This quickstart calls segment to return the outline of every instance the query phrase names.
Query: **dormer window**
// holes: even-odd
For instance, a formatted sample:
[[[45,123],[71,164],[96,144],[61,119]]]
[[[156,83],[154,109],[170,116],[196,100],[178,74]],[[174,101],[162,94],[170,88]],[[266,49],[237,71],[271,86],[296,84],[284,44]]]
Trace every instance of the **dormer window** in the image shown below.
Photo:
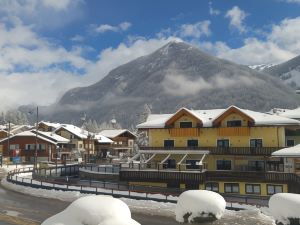
[[[227,127],[241,127],[242,125],[242,121],[240,120],[229,120],[231,121],[227,121]]]
[[[180,122],[180,128],[192,128],[192,122],[188,122],[184,121],[186,122]]]

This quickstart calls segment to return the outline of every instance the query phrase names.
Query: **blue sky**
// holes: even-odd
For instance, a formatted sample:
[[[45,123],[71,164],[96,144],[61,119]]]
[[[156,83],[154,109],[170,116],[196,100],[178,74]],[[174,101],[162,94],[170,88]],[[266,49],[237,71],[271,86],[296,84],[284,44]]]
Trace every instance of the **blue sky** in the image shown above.
[[[126,0],[26,0],[0,0],[0,92],[1,110],[23,104],[36,103],[40,105],[45,105],[53,103],[67,90],[74,87],[90,85],[101,79],[112,69],[137,57],[148,54],[172,40],[179,39],[188,42],[213,55],[247,65],[277,63],[283,62],[300,54],[300,0],[215,0],[207,1],[191,0],[187,1],[171,0]]]

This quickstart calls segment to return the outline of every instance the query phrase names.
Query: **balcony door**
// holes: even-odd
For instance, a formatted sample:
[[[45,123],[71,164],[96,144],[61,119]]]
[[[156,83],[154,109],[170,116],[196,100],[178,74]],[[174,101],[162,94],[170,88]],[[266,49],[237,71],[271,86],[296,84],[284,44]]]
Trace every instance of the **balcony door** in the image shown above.
[[[174,148],[174,140],[164,140],[164,148],[170,149]]]
[[[228,148],[229,146],[229,139],[220,139],[218,140],[217,141],[217,147],[222,148]]]
[[[250,161],[248,162],[249,170],[252,171],[265,171],[265,162],[263,161]]]

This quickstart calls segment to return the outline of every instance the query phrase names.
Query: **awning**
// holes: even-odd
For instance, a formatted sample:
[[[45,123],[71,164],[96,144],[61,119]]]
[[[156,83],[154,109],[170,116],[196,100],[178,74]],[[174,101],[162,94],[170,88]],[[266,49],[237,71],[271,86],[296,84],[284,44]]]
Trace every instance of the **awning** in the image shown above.
[[[292,147],[286,148],[281,149],[272,153],[272,157],[279,157],[296,158],[300,158],[300,144]]]

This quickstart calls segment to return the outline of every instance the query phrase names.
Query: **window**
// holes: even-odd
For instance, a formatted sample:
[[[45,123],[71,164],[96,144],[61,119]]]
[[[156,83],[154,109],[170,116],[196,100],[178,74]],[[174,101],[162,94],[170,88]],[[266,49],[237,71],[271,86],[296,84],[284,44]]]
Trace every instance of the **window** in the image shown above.
[[[217,170],[231,170],[231,161],[229,160],[217,160]]]
[[[35,150],[35,144],[26,144],[25,146],[25,150]],[[38,144],[38,146],[37,150],[46,150],[46,145],[44,144]]]
[[[295,170],[300,170],[300,162],[296,162],[295,165]]]
[[[227,121],[227,127],[241,127],[242,125],[242,121],[240,120],[230,120],[232,121]]]
[[[239,184],[237,183],[225,183],[224,185],[225,193],[239,193]]]
[[[164,147],[169,148],[174,147],[174,140],[164,140]]]
[[[210,182],[205,184],[205,189],[211,191],[218,192],[219,190],[219,184],[215,182]]]
[[[267,193],[268,195],[272,195],[278,193],[282,193],[283,191],[283,186],[281,185],[269,185],[268,183],[267,188]]]
[[[286,142],[286,146],[289,147],[291,147],[295,145],[295,141],[291,139],[288,139]]]
[[[46,150],[46,145],[44,144],[39,144],[38,146],[38,150]]]
[[[199,160],[186,160],[186,165],[187,163],[186,168],[187,169],[199,169],[200,168],[199,165]]]
[[[255,148],[263,147],[262,139],[250,139],[250,147]]]
[[[265,162],[263,161],[248,161],[249,170],[252,171],[264,171],[265,169]]]
[[[12,150],[20,149],[19,148],[19,144],[11,144],[9,149]]]
[[[190,147],[198,147],[198,140],[187,140],[187,146]]]
[[[180,122],[180,128],[192,128],[192,122]]]
[[[222,140],[217,140],[217,147],[229,147],[229,140],[227,139],[220,139]]]
[[[261,192],[261,188],[260,184],[247,184],[245,185],[246,193],[249,194],[260,194]]]

